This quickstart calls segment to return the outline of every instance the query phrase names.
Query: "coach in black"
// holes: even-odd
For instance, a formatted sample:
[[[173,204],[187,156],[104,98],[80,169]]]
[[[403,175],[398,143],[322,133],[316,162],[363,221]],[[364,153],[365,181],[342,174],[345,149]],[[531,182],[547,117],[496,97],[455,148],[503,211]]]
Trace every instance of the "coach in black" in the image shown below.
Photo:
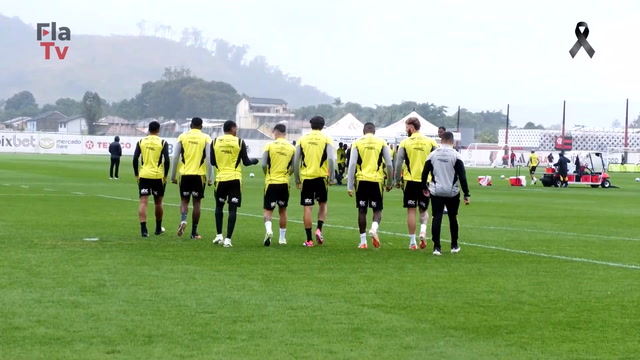
[[[110,144],[109,149],[111,159],[110,170],[110,179],[119,179],[119,171],[120,159],[122,155],[122,149],[119,136],[115,136],[114,141]],[[115,171],[115,178],[114,175],[114,169]]]
[[[441,140],[441,147],[432,152],[428,157],[422,173],[423,195],[430,197],[432,208],[432,240],[434,244],[433,255],[442,255],[440,240],[442,218],[445,206],[448,210],[451,236],[451,253],[457,253],[461,250],[458,244],[458,225],[457,218],[460,201],[460,186],[462,190],[465,204],[469,206],[469,199],[470,195],[466,175],[465,167],[460,154],[453,149],[454,134],[448,131],[443,133]]]

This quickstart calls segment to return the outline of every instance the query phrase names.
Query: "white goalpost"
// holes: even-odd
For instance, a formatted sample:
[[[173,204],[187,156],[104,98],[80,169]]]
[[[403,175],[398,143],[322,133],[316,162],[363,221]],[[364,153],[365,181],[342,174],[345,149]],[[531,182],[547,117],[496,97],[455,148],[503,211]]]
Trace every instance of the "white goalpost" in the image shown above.
[[[465,149],[460,151],[466,166],[475,167],[503,167],[501,166],[509,167],[510,161],[511,147],[508,145],[503,145],[487,143],[472,143]],[[504,157],[506,154],[506,160]]]

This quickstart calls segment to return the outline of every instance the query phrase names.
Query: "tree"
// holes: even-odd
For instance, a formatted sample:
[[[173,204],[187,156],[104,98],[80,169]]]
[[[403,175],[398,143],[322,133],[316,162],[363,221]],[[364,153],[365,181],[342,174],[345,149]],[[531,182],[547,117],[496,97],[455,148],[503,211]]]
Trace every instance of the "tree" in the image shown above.
[[[629,124],[629,127],[634,128],[640,128],[640,115],[639,113],[638,117]]]
[[[162,76],[162,80],[166,80],[170,81],[180,79],[186,78],[190,78],[192,77],[191,70],[187,68],[183,67],[178,68],[176,67],[170,68],[172,67],[166,67]]]
[[[90,135],[95,135],[96,129],[95,123],[99,120],[102,115],[102,100],[97,93],[87,91],[84,95],[82,103],[83,105],[83,115],[86,121],[88,133]]]
[[[526,129],[540,129],[544,130],[544,126],[540,124],[541,125],[537,125],[532,122],[527,122],[524,126],[523,128]]]
[[[31,92],[27,91],[23,91],[13,95],[13,96],[5,101],[4,109],[8,116],[12,117],[25,116],[34,116],[39,112],[39,108],[36,102],[35,98]]]
[[[615,129],[615,128],[619,128],[623,127],[621,123],[618,119],[616,119],[611,123],[611,127]]]
[[[334,107],[338,108],[342,106],[342,102],[340,97],[338,97],[334,99],[333,106],[336,106]]]

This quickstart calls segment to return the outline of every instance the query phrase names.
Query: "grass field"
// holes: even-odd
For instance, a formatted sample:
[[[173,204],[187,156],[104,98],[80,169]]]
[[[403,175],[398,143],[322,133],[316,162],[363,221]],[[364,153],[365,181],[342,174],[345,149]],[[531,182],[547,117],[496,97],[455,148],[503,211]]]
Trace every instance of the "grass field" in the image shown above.
[[[512,175],[510,169],[470,169],[472,204],[460,210],[461,253],[452,255],[446,242],[440,258],[427,251],[408,251],[405,210],[401,208],[401,192],[396,189],[385,195],[380,249],[359,250],[354,199],[348,198],[345,187],[331,187],[324,245],[304,249],[298,191],[292,190],[287,246],[263,247],[262,196],[263,179],[259,166],[243,170],[258,175],[252,179],[245,177],[243,203],[231,249],[211,244],[215,232],[212,191],[209,187],[199,230],[204,239],[196,241],[174,235],[179,221],[177,185],[168,184],[163,235],[140,238],[137,216],[137,189],[129,158],[122,158],[121,181],[109,180],[107,157],[0,154],[0,292],[0,359],[509,359],[637,359],[640,352],[640,235],[636,232],[640,215],[640,183],[633,182],[637,174],[613,174],[612,182],[618,189],[593,189],[582,185],[564,189],[537,186],[511,187],[499,175]],[[494,177],[493,187],[478,187],[476,177],[488,174]],[[448,237],[447,219],[443,236]]]

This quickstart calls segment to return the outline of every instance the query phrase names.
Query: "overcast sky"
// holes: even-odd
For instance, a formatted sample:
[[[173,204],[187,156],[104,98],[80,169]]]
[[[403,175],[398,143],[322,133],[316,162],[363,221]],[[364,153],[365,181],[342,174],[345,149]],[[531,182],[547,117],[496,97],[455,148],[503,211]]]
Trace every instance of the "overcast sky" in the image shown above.
[[[221,38],[238,45],[247,44],[250,48],[249,56],[264,55],[270,63],[333,96],[371,106],[375,104],[385,105],[411,100],[449,106],[452,114],[458,105],[473,111],[490,110],[506,110],[506,104],[511,104],[511,117],[518,126],[530,121],[547,125],[560,124],[562,117],[562,101],[567,99],[567,125],[578,124],[608,126],[616,119],[624,123],[626,97],[630,99],[630,118],[637,118],[640,108],[640,1],[553,0],[521,1],[431,0],[427,1],[401,0],[375,2],[360,0],[326,0],[315,2],[295,0],[214,0],[210,1],[140,0],[79,1],[75,0],[6,1],[0,10],[6,16],[17,16],[27,23],[56,21],[59,26],[69,26],[75,34],[108,34],[139,35],[136,23],[145,19],[152,29],[154,24],[169,25],[179,33],[183,28],[193,26],[202,29],[204,37]],[[591,59],[582,48],[574,59],[568,52],[576,41],[575,28],[578,21],[588,22],[590,32],[588,40],[596,52]],[[252,95],[269,97],[269,93]]]

